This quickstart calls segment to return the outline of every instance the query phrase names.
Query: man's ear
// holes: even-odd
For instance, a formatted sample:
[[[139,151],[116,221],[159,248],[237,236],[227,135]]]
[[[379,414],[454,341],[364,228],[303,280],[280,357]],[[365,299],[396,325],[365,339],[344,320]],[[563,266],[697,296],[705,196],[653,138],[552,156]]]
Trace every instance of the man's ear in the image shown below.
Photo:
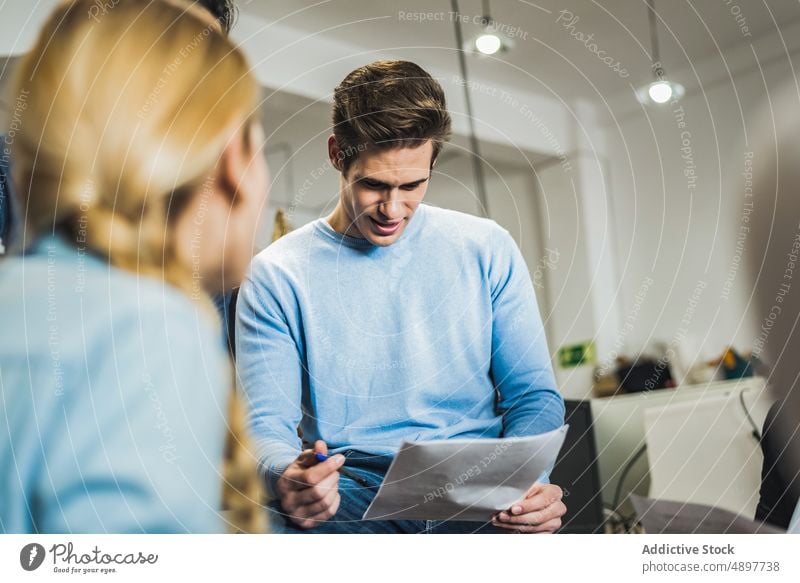
[[[327,145],[328,147],[328,151],[329,159],[333,167],[340,172],[343,172],[343,166],[342,151],[334,134],[329,136]]]
[[[436,156],[432,158],[429,171],[428,180],[428,185],[432,179],[433,174],[433,170],[438,158],[438,156]]]

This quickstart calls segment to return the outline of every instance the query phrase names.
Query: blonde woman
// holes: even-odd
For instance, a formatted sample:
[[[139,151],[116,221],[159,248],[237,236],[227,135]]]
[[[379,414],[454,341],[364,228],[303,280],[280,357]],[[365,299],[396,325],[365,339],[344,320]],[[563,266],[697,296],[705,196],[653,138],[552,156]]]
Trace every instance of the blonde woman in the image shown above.
[[[32,50],[21,62],[15,90],[23,114],[12,145],[15,204],[24,219],[23,255],[0,262],[0,401],[0,530],[7,532],[210,532],[224,530],[219,511],[231,373],[218,318],[207,295],[221,290],[223,282],[238,281],[247,267],[260,208],[265,203],[268,175],[262,154],[263,132],[256,117],[258,88],[245,59],[206,12],[179,2],[120,2],[96,18],[89,18],[94,0],[81,0],[56,8]]]

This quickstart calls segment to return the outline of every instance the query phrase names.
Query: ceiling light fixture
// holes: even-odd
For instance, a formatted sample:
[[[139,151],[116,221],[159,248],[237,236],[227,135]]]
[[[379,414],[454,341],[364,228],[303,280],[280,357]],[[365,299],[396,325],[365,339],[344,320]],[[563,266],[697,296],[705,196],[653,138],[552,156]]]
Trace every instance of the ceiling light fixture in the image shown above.
[[[671,82],[667,79],[660,59],[656,15],[654,4],[656,0],[648,0],[648,13],[650,29],[652,64],[655,81],[636,90],[637,97],[642,104],[650,103],[663,104],[682,97],[685,92],[684,87],[680,84]]]
[[[476,51],[477,49],[481,54],[490,55],[497,53],[502,47],[502,41],[499,36],[491,32],[485,32],[476,37],[474,43]]]
[[[513,45],[513,41],[507,36],[501,33],[498,27],[490,14],[489,0],[483,0],[483,15],[479,20],[482,27],[481,32],[468,42],[464,48],[466,51],[476,53],[483,55],[493,55],[499,52],[507,52]]]

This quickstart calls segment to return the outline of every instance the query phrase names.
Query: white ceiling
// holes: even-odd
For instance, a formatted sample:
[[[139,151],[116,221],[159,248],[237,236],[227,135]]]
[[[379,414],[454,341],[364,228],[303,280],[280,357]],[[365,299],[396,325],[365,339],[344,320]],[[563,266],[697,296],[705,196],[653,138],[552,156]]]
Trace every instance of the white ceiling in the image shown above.
[[[492,16],[498,23],[517,27],[524,38],[517,38],[513,50],[498,57],[469,57],[470,74],[476,79],[558,96],[566,100],[577,96],[596,100],[626,91],[651,79],[650,43],[647,6],[645,0],[494,0],[491,4]],[[252,0],[240,2],[241,11],[272,21],[278,21],[303,31],[357,44],[365,48],[414,60],[425,66],[455,70],[457,61],[450,1],[330,0]],[[775,36],[800,18],[800,3],[796,0],[723,0],[656,0],[662,60],[668,72],[685,69],[693,64],[716,56],[726,56],[763,36]],[[622,78],[603,63],[557,20],[560,10],[568,10],[579,18],[572,31],[593,35],[598,50],[602,50],[629,71],[629,77]],[[470,21],[464,25],[465,38],[474,35],[480,27],[471,20],[482,13],[481,0],[460,0],[460,10]],[[400,13],[442,12],[439,21],[413,22],[401,18]],[[739,24],[747,24],[751,37],[744,36]],[[732,12],[738,9],[740,13],[740,23]]]

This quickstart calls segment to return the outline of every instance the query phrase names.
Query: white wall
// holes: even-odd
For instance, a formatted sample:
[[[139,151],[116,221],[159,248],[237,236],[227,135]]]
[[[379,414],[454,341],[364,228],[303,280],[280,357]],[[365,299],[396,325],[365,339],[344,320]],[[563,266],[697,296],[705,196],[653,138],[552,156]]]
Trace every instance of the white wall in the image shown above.
[[[542,213],[538,219],[543,238],[543,247],[551,251],[551,267],[548,271],[545,283],[548,295],[549,345],[555,357],[559,347],[566,345],[593,340],[596,336],[598,328],[591,292],[593,270],[588,251],[591,242],[587,240],[579,182],[573,169],[566,173],[560,164],[549,164],[537,171],[538,185],[540,192]],[[561,392],[567,398],[584,398],[591,388],[592,365],[562,369],[554,362],[554,369]]]
[[[338,197],[338,174],[327,162],[327,141],[330,125],[328,104],[308,101],[301,98],[288,97],[289,101],[298,101],[290,107],[286,96],[267,93],[262,109],[262,116],[267,136],[267,158],[272,178],[268,208],[264,212],[263,222],[256,246],[263,249],[271,240],[275,210],[280,207],[284,209],[292,226],[297,227],[330,212]]]
[[[728,343],[741,350],[749,350],[756,333],[757,315],[747,306],[752,289],[746,269],[747,257],[745,205],[755,199],[746,197],[746,159],[753,148],[753,134],[759,130],[755,123],[767,93],[760,68],[751,55],[741,66],[731,62],[732,80],[704,84],[706,89],[686,95],[678,104],[637,109],[607,127],[613,203],[616,212],[618,263],[622,281],[621,310],[623,319],[638,312],[632,329],[625,337],[626,348],[633,354],[657,341],[683,345],[686,353],[703,359],[718,355]],[[767,86],[773,89],[793,78],[787,59],[762,64]],[[640,299],[636,294],[648,277],[655,281]],[[751,159],[754,170],[759,165],[759,157],[756,151]],[[744,250],[736,245],[740,231],[744,237]]]

